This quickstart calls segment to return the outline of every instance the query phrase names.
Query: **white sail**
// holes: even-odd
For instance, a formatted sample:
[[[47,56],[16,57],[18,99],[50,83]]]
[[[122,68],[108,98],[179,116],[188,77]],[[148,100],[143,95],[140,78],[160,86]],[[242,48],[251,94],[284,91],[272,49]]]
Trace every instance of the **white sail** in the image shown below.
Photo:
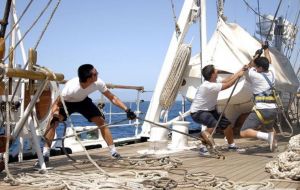
[[[207,61],[203,63],[203,67],[212,63],[217,69],[225,71],[229,73],[234,73],[240,69],[244,65],[249,63],[256,51],[256,50],[261,48],[261,44],[240,26],[234,23],[225,23],[221,19],[214,33],[207,46],[206,53],[207,51]],[[270,54],[274,67],[276,70],[276,89],[283,92],[295,93],[299,86],[299,82],[293,69],[288,59],[275,49],[270,47]],[[232,96],[228,110],[229,113],[232,108],[235,113],[244,113],[250,111],[252,104],[251,99],[252,95],[250,89],[250,84],[241,78]],[[200,77],[201,73],[200,71],[199,54],[193,57],[192,57],[188,68],[185,74],[186,85],[182,87],[181,91],[191,100],[193,99],[196,92],[196,88],[201,84]],[[219,94],[218,101],[219,105],[224,105],[229,97],[233,87],[223,91]],[[231,116],[231,114],[227,113],[229,118],[233,123],[238,116],[237,114]]]

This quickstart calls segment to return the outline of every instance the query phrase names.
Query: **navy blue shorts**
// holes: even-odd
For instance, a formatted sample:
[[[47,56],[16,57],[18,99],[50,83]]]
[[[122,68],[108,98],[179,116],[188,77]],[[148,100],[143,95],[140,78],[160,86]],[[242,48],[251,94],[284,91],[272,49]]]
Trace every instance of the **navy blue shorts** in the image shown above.
[[[70,115],[73,113],[77,112],[83,115],[87,120],[91,122],[91,119],[94,117],[100,116],[101,117],[104,119],[105,119],[104,115],[99,109],[92,101],[88,96],[87,98],[80,102],[65,102],[69,115]],[[67,116],[63,107],[60,107],[60,113],[64,118],[65,121],[67,117]]]
[[[204,125],[205,125],[209,128],[213,128],[215,127],[220,116],[220,114],[216,111],[218,110],[206,111],[200,110],[200,111],[193,113],[191,113],[191,116],[194,122],[195,121],[197,123]],[[223,130],[225,129],[231,124],[229,120],[224,116],[223,115],[220,121],[218,126],[216,126],[220,128]]]

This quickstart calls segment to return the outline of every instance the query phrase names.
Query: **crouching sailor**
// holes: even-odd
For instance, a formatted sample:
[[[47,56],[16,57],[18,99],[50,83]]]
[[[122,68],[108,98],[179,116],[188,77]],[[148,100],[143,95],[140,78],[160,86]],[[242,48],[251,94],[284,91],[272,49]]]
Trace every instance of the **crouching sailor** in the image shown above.
[[[64,121],[67,117],[76,112],[77,112],[84,116],[87,120],[96,124],[101,131],[101,133],[108,146],[112,157],[120,160],[121,156],[116,150],[110,130],[105,123],[104,114],[100,112],[96,105],[91,101],[93,100],[87,96],[95,91],[99,91],[106,97],[115,105],[127,113],[127,118],[131,120],[136,118],[135,113],[128,108],[120,99],[109,90],[104,82],[98,77],[98,73],[96,69],[93,65],[89,64],[83,64],[78,69],[78,76],[68,81],[65,85],[62,91],[62,96],[65,102],[67,110],[65,110],[61,100],[59,99],[55,102],[52,108],[52,113],[53,117],[52,121],[48,124],[45,136],[46,142],[43,148],[43,154],[45,163],[48,164],[49,160],[50,152],[50,148],[55,135],[55,131],[60,121]]]
[[[207,144],[214,147],[214,143],[211,135],[215,127],[220,116],[216,109],[218,93],[222,90],[224,90],[232,86],[239,77],[243,76],[244,70],[242,69],[225,79],[221,82],[217,82],[218,70],[212,65],[206,65],[202,70],[202,74],[205,80],[198,88],[190,109],[192,119],[197,123],[208,126],[206,127],[208,128],[201,132],[200,138],[204,138],[203,144]],[[230,121],[223,115],[217,127],[221,128],[223,130],[228,143],[228,149],[238,151],[238,147],[234,143],[233,133]],[[201,144],[200,151],[200,155],[209,155],[208,148]]]
[[[240,134],[241,137],[245,137],[256,138],[268,141],[271,151],[274,151],[276,145],[275,134],[275,130],[273,126],[277,113],[277,106],[273,89],[275,82],[275,70],[271,64],[271,60],[268,47],[267,41],[263,46],[264,53],[265,57],[260,57],[260,54],[262,54],[262,50],[257,50],[256,54],[257,58],[249,64],[250,69],[245,74],[246,80],[250,82],[253,95],[254,93],[254,106],[252,111],[247,118],[244,123],[241,129]],[[258,131],[259,126],[264,126],[267,132]]]

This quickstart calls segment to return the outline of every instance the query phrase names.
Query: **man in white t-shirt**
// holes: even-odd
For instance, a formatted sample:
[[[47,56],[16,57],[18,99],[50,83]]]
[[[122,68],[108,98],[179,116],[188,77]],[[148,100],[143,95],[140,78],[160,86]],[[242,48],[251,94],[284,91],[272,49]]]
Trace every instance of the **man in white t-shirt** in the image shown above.
[[[93,100],[87,96],[95,91],[99,91],[106,97],[114,104],[123,110],[127,113],[127,118],[131,120],[136,118],[135,113],[130,110],[119,98],[109,91],[104,82],[98,77],[98,73],[94,66],[90,64],[83,64],[78,69],[78,76],[68,81],[65,85],[62,91],[62,96],[65,102],[69,116],[70,115],[75,112],[82,114],[87,120],[94,123],[98,126],[101,131],[102,135],[108,146],[110,150],[112,157],[119,159],[122,156],[117,152],[113,143],[113,139],[110,130],[105,123],[104,115],[103,114],[92,101]],[[45,136],[46,141],[43,150],[43,154],[45,163],[49,162],[50,150],[51,144],[55,134],[55,130],[60,122],[66,120],[67,115],[59,98],[54,104],[52,108],[53,119],[48,124]]]
[[[255,104],[252,111],[247,118],[244,123],[241,129],[240,134],[241,137],[256,138],[268,141],[270,145],[270,150],[274,151],[276,145],[275,134],[275,130],[273,127],[274,123],[277,113],[277,106],[273,92],[271,88],[275,85],[275,71],[271,63],[271,59],[269,53],[268,44],[266,43],[263,47],[265,57],[259,57],[253,60],[249,65],[250,69],[245,74],[246,80],[251,84],[252,92],[254,96],[254,102]],[[263,132],[256,130],[262,125],[268,132]]]
[[[202,70],[202,74],[205,80],[198,88],[190,109],[192,119],[197,123],[207,126],[207,129],[201,132],[201,137],[205,140],[203,141],[208,141],[208,135],[211,135],[215,127],[220,116],[216,108],[218,95],[221,90],[224,90],[232,86],[238,78],[242,76],[245,71],[242,69],[233,75],[225,79],[221,82],[217,82],[218,70],[212,65],[206,65]],[[234,144],[233,133],[230,121],[223,115],[217,127],[221,128],[223,130],[228,143],[228,149],[238,151],[238,147]],[[209,155],[208,149],[204,146],[200,146],[200,155]],[[204,142],[210,144],[212,142]]]

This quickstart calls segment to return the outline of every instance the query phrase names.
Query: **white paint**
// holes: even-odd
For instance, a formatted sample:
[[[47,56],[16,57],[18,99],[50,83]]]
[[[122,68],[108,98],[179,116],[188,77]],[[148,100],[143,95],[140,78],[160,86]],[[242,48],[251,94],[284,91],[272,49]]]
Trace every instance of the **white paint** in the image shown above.
[[[173,131],[172,132],[172,142],[170,148],[173,149],[186,149],[184,148],[188,147],[188,140],[186,135]],[[188,134],[189,133],[188,129],[190,122],[184,121],[174,121],[173,124],[173,129],[180,132]]]

